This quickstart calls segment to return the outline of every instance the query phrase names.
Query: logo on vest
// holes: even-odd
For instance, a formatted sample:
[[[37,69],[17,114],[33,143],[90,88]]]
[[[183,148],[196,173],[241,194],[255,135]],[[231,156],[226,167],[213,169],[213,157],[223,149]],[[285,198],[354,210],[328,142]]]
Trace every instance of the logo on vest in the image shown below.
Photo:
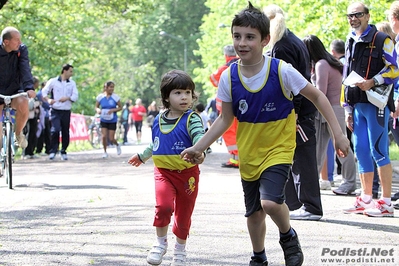
[[[241,114],[245,114],[246,113],[248,109],[248,105],[245,99],[243,99],[239,101],[239,109],[241,112]]]
[[[160,143],[159,137],[155,137],[154,141],[153,142],[153,151],[157,151],[159,147]]]

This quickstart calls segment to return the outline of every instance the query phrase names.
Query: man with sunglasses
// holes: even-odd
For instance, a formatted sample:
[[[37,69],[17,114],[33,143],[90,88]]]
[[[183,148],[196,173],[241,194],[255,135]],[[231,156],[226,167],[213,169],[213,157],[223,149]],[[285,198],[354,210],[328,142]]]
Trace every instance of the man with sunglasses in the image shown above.
[[[358,160],[358,168],[362,189],[361,195],[357,197],[353,206],[344,209],[344,213],[355,213],[375,217],[394,217],[394,209],[391,202],[392,168],[388,151],[388,121],[391,110],[396,118],[399,112],[395,113],[399,106],[394,104],[392,93],[385,109],[380,109],[368,101],[366,92],[375,86],[392,84],[399,73],[396,53],[393,42],[387,34],[378,31],[374,25],[369,24],[370,15],[369,10],[364,4],[359,2],[351,4],[348,8],[347,18],[352,30],[347,37],[345,53],[346,62],[343,74],[344,78],[353,71],[362,76],[363,80],[345,88],[345,109],[348,128],[353,131],[352,137],[355,153]],[[375,202],[372,199],[373,167],[373,159],[377,165],[382,187],[382,198]]]

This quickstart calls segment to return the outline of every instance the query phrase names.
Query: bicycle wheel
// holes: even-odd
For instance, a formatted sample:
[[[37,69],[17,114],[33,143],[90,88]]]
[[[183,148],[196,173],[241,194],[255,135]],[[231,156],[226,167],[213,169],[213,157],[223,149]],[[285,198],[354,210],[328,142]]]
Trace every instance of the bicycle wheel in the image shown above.
[[[5,163],[5,175],[7,179],[8,183],[8,188],[11,189],[12,189],[12,146],[12,140],[11,123],[6,123],[6,133],[5,131],[6,137],[6,142],[4,143],[3,144],[6,150],[5,159],[4,157]]]

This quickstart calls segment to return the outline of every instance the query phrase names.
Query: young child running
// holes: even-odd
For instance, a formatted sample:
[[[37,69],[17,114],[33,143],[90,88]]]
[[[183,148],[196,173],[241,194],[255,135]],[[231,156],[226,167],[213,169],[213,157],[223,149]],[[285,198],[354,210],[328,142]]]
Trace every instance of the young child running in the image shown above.
[[[133,155],[127,163],[137,167],[146,161],[152,156],[154,164],[155,191],[156,199],[155,217],[153,224],[156,228],[157,240],[147,257],[147,262],[152,265],[160,265],[168,246],[167,233],[172,214],[174,211],[174,222],[172,230],[176,237],[176,241],[174,249],[172,266],[186,265],[186,240],[188,236],[191,223],[191,218],[198,192],[199,172],[198,164],[203,162],[205,154],[196,157],[197,161],[187,162],[180,159],[180,152],[198,142],[204,134],[201,117],[190,109],[197,98],[195,91],[195,85],[189,75],[179,70],[172,70],[162,77],[160,88],[162,102],[166,111],[156,116],[153,126],[152,135],[152,142],[142,153]]]
[[[311,100],[327,120],[333,133],[336,151],[341,156],[346,156],[349,148],[349,141],[342,132],[334,113],[325,95],[315,88],[296,70],[290,65],[280,60],[263,55],[263,49],[268,43],[270,39],[269,30],[270,22],[264,13],[249,2],[249,6],[234,17],[231,28],[235,51],[241,59],[223,72],[220,81],[217,95],[222,101],[222,112],[201,140],[192,147],[182,152],[181,156],[185,161],[194,163],[203,157],[202,153],[210,145],[230,126],[235,116],[238,120],[237,139],[238,151],[240,155],[240,173],[244,194],[248,229],[253,249],[253,253],[249,265],[264,266],[268,264],[265,248],[266,223],[265,219],[268,214],[280,231],[280,244],[283,250],[286,265],[294,266],[303,265],[303,255],[297,234],[290,224],[289,211],[287,206],[284,202],[284,189],[294,154],[296,133],[296,121],[293,102],[293,95],[301,94]]]

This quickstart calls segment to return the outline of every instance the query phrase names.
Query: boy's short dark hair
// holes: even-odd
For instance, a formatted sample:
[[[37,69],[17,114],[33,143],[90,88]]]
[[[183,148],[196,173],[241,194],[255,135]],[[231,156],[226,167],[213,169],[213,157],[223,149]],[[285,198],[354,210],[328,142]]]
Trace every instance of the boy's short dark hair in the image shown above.
[[[250,1],[248,1],[248,7],[239,12],[234,18],[232,22],[232,25],[231,29],[232,31],[233,26],[246,27],[250,27],[256,29],[260,32],[262,40],[270,34],[270,21],[266,15],[266,14],[261,11],[260,9],[256,8],[252,5]]]
[[[198,97],[195,93],[195,85],[193,81],[189,75],[185,72],[180,70],[171,70],[163,75],[161,82],[160,87],[162,102],[165,108],[169,108],[170,106],[170,102],[166,101],[169,97],[171,91],[175,89],[179,89],[184,90],[188,89],[192,91],[193,101],[197,100],[199,98]]]

